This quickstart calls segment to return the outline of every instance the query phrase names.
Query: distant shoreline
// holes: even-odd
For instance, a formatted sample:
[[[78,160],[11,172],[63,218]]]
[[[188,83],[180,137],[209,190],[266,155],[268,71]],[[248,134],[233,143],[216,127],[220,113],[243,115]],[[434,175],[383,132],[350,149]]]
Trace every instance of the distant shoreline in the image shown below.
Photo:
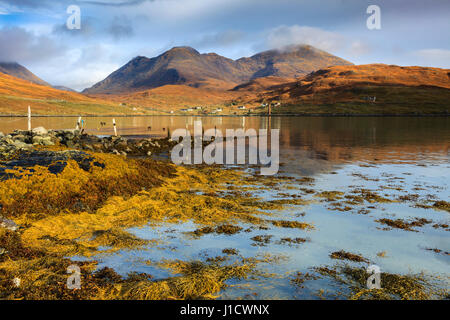
[[[269,117],[267,114],[252,114],[232,115],[228,114],[218,115],[179,114],[178,114],[158,114],[154,115],[32,115],[32,118],[55,118],[68,117],[66,118],[75,117],[86,117],[90,118],[111,117],[122,118],[133,117],[166,117],[170,116],[179,117]],[[450,117],[450,113],[434,114],[340,114],[335,113],[331,114],[272,114],[270,117]],[[27,115],[1,115],[0,113],[0,118],[27,118]]]

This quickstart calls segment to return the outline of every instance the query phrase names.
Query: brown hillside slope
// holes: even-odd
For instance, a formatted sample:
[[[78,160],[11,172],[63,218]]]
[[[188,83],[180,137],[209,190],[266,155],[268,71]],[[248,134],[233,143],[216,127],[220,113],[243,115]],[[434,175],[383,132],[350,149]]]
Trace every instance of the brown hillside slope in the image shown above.
[[[285,78],[270,76],[269,77],[259,78],[253,80],[237,86],[228,91],[230,83],[225,83],[216,87],[212,84],[218,84],[218,81],[209,82],[209,86],[194,87],[186,85],[167,85],[142,91],[119,94],[98,94],[89,96],[113,101],[120,103],[139,105],[145,108],[155,109],[166,112],[173,111],[175,112],[183,108],[203,106],[203,110],[210,110],[216,107],[225,107],[236,101],[235,107],[224,111],[226,113],[229,111],[233,112],[237,111],[237,103],[256,99],[260,93],[277,86],[295,81],[293,78]]]
[[[450,69],[419,67],[404,67],[381,64],[369,64],[371,65],[337,66],[319,70],[308,75],[294,82],[273,87],[258,95],[257,101],[270,100],[280,101],[290,109],[280,108],[278,112],[325,113],[345,112],[355,113],[422,113],[427,110],[435,113],[450,110]],[[371,101],[370,97],[376,97],[376,101]],[[318,106],[327,106],[327,108],[318,108]]]
[[[130,109],[121,107],[116,103],[100,99],[91,98],[78,93],[58,90],[51,87],[35,84],[0,72],[0,114],[11,114],[22,115],[26,114],[29,104],[32,108],[32,114],[51,114],[55,115],[74,114],[117,114],[134,113]]]
[[[261,92],[266,90],[270,90],[273,87],[295,82],[297,80],[294,78],[287,78],[272,76],[262,78],[258,78],[245,83],[239,85],[233,88],[231,91],[246,92]]]
[[[10,63],[0,62],[0,73],[2,73],[16,77],[25,80],[29,81],[33,83],[42,85],[46,86],[50,86],[48,83],[38,77],[26,68],[23,66],[17,63]]]
[[[338,66],[320,70],[312,73],[299,81],[299,86],[292,89],[290,93],[292,97],[299,96],[305,94],[329,90],[334,90],[341,87],[368,85],[380,85],[385,86],[394,85],[411,86],[409,87],[422,86],[432,86],[450,89],[450,70],[446,69],[419,67],[403,67],[391,65],[377,64],[368,64],[370,65],[347,66]]]
[[[142,108],[154,109],[166,112],[173,111],[177,111],[183,108],[200,106],[204,107],[209,106],[221,106],[238,97],[242,94],[225,90],[192,87],[185,85],[166,85],[161,87],[140,91],[121,94],[107,95],[98,94],[88,96],[114,101],[118,103],[124,103],[142,106]]]

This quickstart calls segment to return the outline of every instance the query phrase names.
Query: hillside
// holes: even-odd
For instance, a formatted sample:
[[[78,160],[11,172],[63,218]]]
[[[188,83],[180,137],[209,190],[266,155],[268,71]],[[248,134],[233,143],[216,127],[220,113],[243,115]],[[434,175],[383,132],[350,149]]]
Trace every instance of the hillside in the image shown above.
[[[3,73],[21,79],[37,84],[46,86],[50,86],[48,83],[38,77],[26,68],[23,66],[17,63],[8,63],[0,62],[0,73]]]
[[[269,77],[257,78],[234,87],[231,91],[240,92],[260,92],[265,90],[269,90],[271,88],[275,88],[280,85],[296,82],[296,78],[286,78],[274,76],[267,76]]]
[[[184,108],[188,108],[200,106],[206,109],[220,106],[222,107],[230,101],[240,97],[241,93],[234,92],[223,90],[217,90],[201,88],[196,88],[184,85],[167,85],[160,87],[137,92],[112,95],[97,95],[91,96],[118,102],[116,103],[138,105],[149,110],[159,110],[165,113],[172,111],[176,112]]]
[[[284,106],[275,110],[274,113],[359,113],[379,114],[432,113],[446,113],[450,108],[450,69],[419,67],[404,67],[380,64],[371,64],[372,65],[337,66],[319,70],[293,82],[273,87],[259,94],[255,101],[281,101]]]
[[[71,115],[78,114],[127,114],[138,113],[131,108],[120,106],[117,103],[101,99],[88,97],[78,93],[58,90],[51,87],[35,84],[0,72],[0,114],[26,115],[28,106],[31,105],[33,114]]]
[[[77,91],[71,88],[65,86],[55,85],[53,86],[51,86],[55,89],[65,91],[73,92],[77,92]]]
[[[58,115],[91,114],[166,114],[171,111],[184,114],[181,109],[196,107],[203,107],[187,113],[199,114],[213,111],[219,107],[224,110],[220,114],[267,113],[267,107],[258,107],[265,102],[280,102],[281,106],[272,108],[272,114],[437,114],[447,113],[450,108],[450,70],[445,69],[418,67],[403,67],[378,64],[353,66],[337,66],[321,69],[299,78],[271,76],[256,78],[235,86],[224,80],[210,79],[206,80],[210,85],[215,84],[212,88],[205,85],[195,86],[183,84],[168,85],[137,91],[132,90],[116,94],[103,94],[87,95],[40,85],[0,73],[0,114],[26,115],[28,105],[32,106],[33,113]],[[247,109],[239,110],[238,105],[245,105]]]
[[[350,65],[351,63],[310,46],[302,46],[289,47],[281,51],[273,50],[257,54],[249,58],[243,58],[236,60],[229,59],[214,53],[201,54],[193,48],[187,47],[176,47],[154,58],[137,57],[113,73],[104,80],[85,90],[85,94],[114,94],[135,91],[141,91],[166,85],[175,85],[180,84],[195,87],[222,89],[230,89],[244,82],[257,78],[271,76],[296,78],[325,67],[336,65]]]

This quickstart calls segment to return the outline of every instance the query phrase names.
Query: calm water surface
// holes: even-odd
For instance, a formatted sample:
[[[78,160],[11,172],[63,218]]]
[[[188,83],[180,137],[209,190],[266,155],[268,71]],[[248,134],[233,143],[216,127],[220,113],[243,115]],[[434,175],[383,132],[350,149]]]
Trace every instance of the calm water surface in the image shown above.
[[[303,198],[317,200],[305,206],[293,206],[274,214],[276,219],[305,221],[316,226],[312,231],[272,227],[268,230],[254,230],[248,233],[242,232],[231,236],[210,234],[194,240],[184,232],[195,230],[198,226],[188,223],[131,229],[135,234],[146,239],[159,239],[161,244],[140,250],[124,251],[118,254],[95,257],[100,261],[99,267],[108,266],[125,275],[131,271],[151,273],[155,279],[169,277],[168,271],[145,263],[146,259],[158,262],[162,259],[202,260],[221,255],[224,248],[235,248],[246,258],[268,253],[284,257],[279,262],[260,265],[261,270],[272,273],[273,277],[228,282],[231,286],[221,292],[221,298],[275,298],[292,299],[315,298],[314,292],[321,288],[332,292],[337,289],[327,280],[307,281],[302,289],[293,286],[289,281],[296,272],[310,272],[310,268],[323,265],[332,266],[337,262],[329,258],[330,252],[342,250],[361,254],[380,267],[382,271],[393,273],[424,273],[442,276],[441,286],[449,289],[450,259],[449,254],[437,253],[425,249],[434,248],[450,253],[449,231],[443,228],[433,228],[433,224],[450,224],[449,212],[416,207],[417,202],[430,204],[437,200],[450,201],[450,166],[449,162],[450,118],[319,118],[274,117],[270,119],[255,117],[162,117],[147,117],[115,118],[121,135],[142,135],[163,136],[167,134],[167,129],[192,128],[195,120],[201,119],[205,128],[280,128],[280,175],[299,177],[309,176],[315,179],[311,185],[298,185],[288,183],[278,189],[258,191],[254,193],[267,199],[281,199],[288,194],[298,194]],[[334,206],[300,190],[305,187],[317,192],[339,190],[347,194],[357,188],[369,189],[391,199],[413,194],[418,195],[415,201],[353,205],[349,211],[332,210]],[[374,220],[382,218],[410,219],[416,217],[429,219],[434,222],[419,228],[414,232],[399,229],[383,230],[384,226]],[[102,135],[112,134],[112,118],[84,118],[87,132]],[[33,118],[33,127],[40,126],[54,129],[75,128],[76,118]],[[26,118],[0,118],[0,131],[5,133],[17,129],[26,129]],[[299,245],[278,244],[278,239],[302,237],[312,240]],[[252,237],[266,234],[273,236],[268,246],[255,246]],[[385,257],[379,257],[377,253],[386,251]],[[359,214],[361,209],[368,210],[367,214]]]

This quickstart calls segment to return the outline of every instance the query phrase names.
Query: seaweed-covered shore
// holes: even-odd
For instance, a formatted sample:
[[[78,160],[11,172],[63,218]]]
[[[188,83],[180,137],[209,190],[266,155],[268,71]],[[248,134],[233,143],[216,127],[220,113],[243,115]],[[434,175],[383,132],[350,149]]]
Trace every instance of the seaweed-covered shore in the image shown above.
[[[99,268],[95,256],[142,248],[157,243],[158,239],[143,239],[130,232],[129,228],[173,223],[192,222],[198,227],[189,236],[200,237],[210,234],[229,235],[250,231],[240,226],[245,224],[256,230],[264,231],[272,227],[301,230],[308,233],[316,227],[311,223],[271,217],[271,211],[309,203],[300,197],[269,201],[254,195],[252,191],[262,187],[271,188],[278,182],[293,180],[288,177],[256,177],[246,172],[211,166],[188,167],[174,166],[168,162],[151,160],[148,156],[169,150],[174,143],[168,139],[126,139],[122,137],[100,138],[72,130],[48,131],[40,127],[32,132],[17,131],[0,138],[0,299],[212,299],[220,297],[221,291],[229,285],[229,281],[264,275],[257,266],[275,262],[281,257],[271,256],[246,257],[233,248],[224,249],[221,255],[201,261],[164,260],[156,262],[160,268],[168,269],[173,276],[155,279],[151,273],[131,273],[125,276],[108,267]],[[346,298],[363,299],[430,299],[446,295],[431,286],[424,277],[383,274],[382,279],[390,285],[378,292],[366,292],[364,285],[367,277],[362,264],[368,264],[370,260],[360,255],[342,250],[330,253],[330,258],[360,263],[356,266],[317,267],[307,275],[298,274],[292,281],[292,286],[302,286],[303,282],[329,278],[350,290]],[[68,277],[67,268],[74,263],[80,267],[82,286],[80,290],[69,289],[66,284]],[[374,202],[389,201],[366,191],[360,191],[361,197],[345,198],[349,205],[363,201]],[[311,240],[301,237],[291,238],[286,236],[278,241],[282,245],[300,246]],[[317,198],[327,202],[340,200],[345,194],[341,192],[317,193]],[[272,241],[272,235],[262,234],[252,237],[254,247],[263,247]],[[310,183],[311,179],[305,177],[300,183]],[[79,261],[78,257],[86,257],[86,261]]]
[[[69,257],[76,256],[92,256],[100,252],[100,248],[107,247],[106,253],[147,245],[149,241],[141,239],[127,232],[127,228],[153,223],[191,220],[200,225],[221,225],[232,222],[244,221],[259,225],[265,224],[262,208],[279,208],[282,204],[258,202],[243,196],[227,197],[218,197],[216,193],[226,189],[224,182],[241,184],[241,173],[214,168],[190,169],[141,157],[128,159],[125,154],[142,156],[164,151],[173,143],[169,139],[155,140],[151,139],[129,140],[119,137],[98,138],[75,131],[48,131],[42,128],[30,132],[17,131],[9,135],[0,137],[1,152],[0,213],[0,299],[172,299],[213,298],[221,289],[226,279],[246,277],[258,260],[243,259],[240,263],[223,266],[218,262],[206,264],[196,261],[177,261],[167,262],[167,268],[175,270],[183,275],[163,280],[153,281],[150,274],[131,274],[127,277],[122,277],[109,267],[96,270],[96,261],[78,263],[81,269],[83,290],[72,290],[66,289],[67,267],[74,263]]]

